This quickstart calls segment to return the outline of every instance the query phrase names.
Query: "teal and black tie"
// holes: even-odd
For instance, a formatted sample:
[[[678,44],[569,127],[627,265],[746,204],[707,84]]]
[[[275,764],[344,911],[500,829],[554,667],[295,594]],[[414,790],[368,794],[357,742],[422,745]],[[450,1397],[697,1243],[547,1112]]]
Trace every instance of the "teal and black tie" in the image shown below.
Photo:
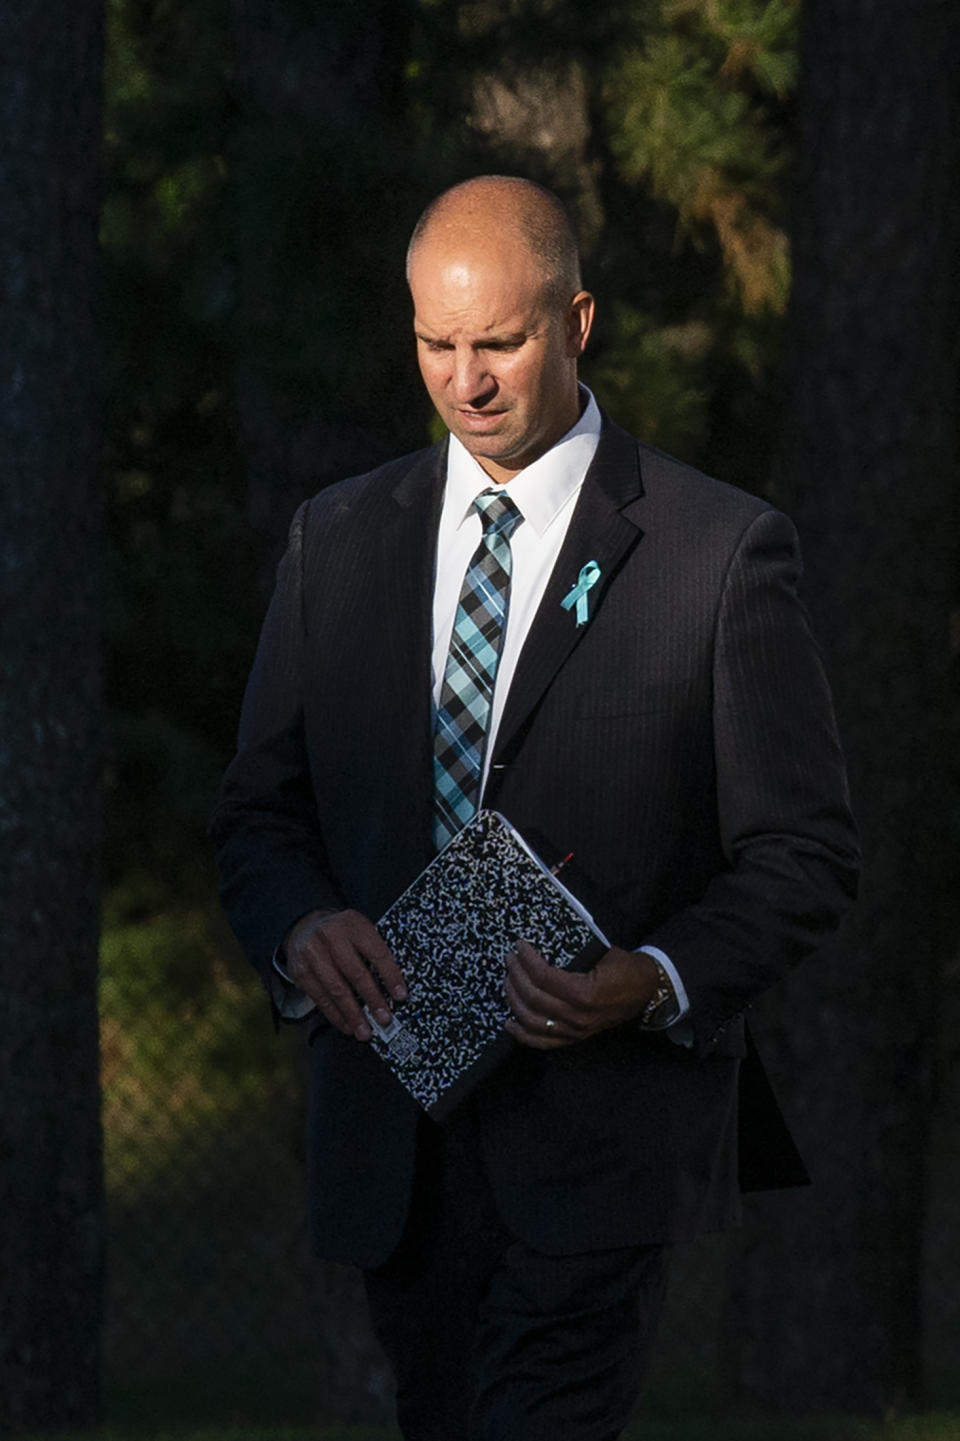
[[[468,567],[460,594],[436,720],[434,743],[434,841],[439,851],[475,813],[478,801],[493,689],[507,615],[512,562],[509,538],[523,517],[507,495],[486,490],[474,499],[483,527],[483,538]]]

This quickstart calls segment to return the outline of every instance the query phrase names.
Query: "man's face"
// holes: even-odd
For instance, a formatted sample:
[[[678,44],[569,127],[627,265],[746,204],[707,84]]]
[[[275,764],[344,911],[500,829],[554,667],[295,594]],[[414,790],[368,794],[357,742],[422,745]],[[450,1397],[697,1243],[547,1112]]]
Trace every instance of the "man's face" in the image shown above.
[[[593,314],[593,299],[582,291],[563,307],[547,298],[535,260],[520,240],[439,235],[427,233],[413,254],[410,270],[419,364],[426,388],[442,420],[495,481],[506,481],[545,452],[575,424],[579,414],[575,363],[585,344]]]

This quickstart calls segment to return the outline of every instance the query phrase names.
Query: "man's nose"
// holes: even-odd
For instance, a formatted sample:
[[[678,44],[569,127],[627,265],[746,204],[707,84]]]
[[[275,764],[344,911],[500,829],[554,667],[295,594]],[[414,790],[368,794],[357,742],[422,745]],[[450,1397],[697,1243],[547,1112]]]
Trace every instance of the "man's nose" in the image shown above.
[[[489,396],[495,388],[495,383],[490,374],[483,355],[470,350],[457,353],[454,358],[452,381],[454,396],[458,403],[469,403]]]

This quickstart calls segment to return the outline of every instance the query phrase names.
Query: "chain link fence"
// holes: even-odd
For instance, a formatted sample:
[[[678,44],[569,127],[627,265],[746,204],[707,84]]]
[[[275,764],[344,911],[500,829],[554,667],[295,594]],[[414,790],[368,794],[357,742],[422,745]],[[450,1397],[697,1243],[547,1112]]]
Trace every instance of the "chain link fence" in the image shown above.
[[[388,1374],[366,1323],[357,1277],[344,1268],[321,1264],[310,1255],[306,1238],[302,1133],[304,1046],[300,1031],[273,1032],[259,985],[211,904],[106,928],[102,949],[101,1004],[103,1103],[108,1220],[107,1320],[104,1339],[107,1404],[110,1419],[296,1423],[327,1420],[380,1421],[390,1417]]]
[[[349,1270],[319,1262],[309,1253],[305,1227],[303,1099],[307,1047],[298,1027],[274,1034],[260,987],[211,901],[131,918],[104,926],[101,988],[103,1093],[108,1220],[107,1316],[104,1341],[107,1408],[110,1421],[306,1424],[328,1421],[387,1422],[391,1416],[389,1372],[368,1327],[358,1278]],[[671,1293],[651,1381],[651,1410],[674,1413],[709,1408],[716,1398],[717,1348],[727,1242],[707,1238],[677,1253]],[[928,1348],[934,1400],[954,1405],[960,1402],[958,1281],[960,1260],[954,1214],[960,1178],[955,1138],[960,1125],[960,1053],[947,1057],[943,1111],[937,1120],[927,1279]],[[951,1024],[960,1027],[960,975],[953,976]]]

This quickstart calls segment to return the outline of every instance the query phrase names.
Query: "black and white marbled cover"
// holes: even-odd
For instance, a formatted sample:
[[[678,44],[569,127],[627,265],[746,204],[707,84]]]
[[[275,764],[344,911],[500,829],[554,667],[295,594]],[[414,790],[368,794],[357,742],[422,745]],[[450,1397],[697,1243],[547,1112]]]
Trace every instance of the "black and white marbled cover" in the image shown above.
[[[371,1044],[417,1101],[437,1120],[447,1114],[497,1061],[511,1042],[503,1029],[509,1013],[504,994],[505,957],[519,939],[530,939],[552,965],[579,968],[592,963],[608,944],[588,913],[532,852],[509,822],[495,810],[481,810],[430,864],[376,924],[398,960],[408,986],[408,1000],[396,1006],[392,1026],[383,1029],[367,1014],[374,1033]]]

